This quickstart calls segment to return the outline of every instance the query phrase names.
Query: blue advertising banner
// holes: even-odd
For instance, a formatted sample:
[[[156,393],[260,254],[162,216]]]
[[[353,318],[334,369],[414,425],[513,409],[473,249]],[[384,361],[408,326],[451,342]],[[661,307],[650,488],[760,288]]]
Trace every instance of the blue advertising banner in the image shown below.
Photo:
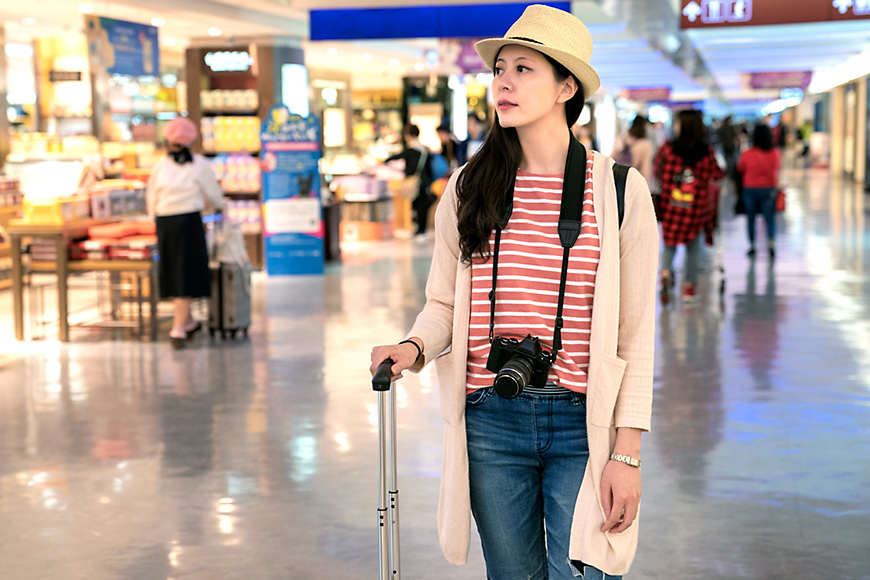
[[[108,73],[135,76],[156,76],[160,74],[159,55],[158,28],[154,26],[91,15],[86,15],[85,20],[90,57],[93,63],[105,67]]]
[[[323,274],[324,263],[323,244],[324,233],[323,229],[320,196],[321,181],[318,164],[321,155],[318,120],[313,116],[303,117],[290,113],[286,107],[280,105],[272,108],[261,126],[261,155],[264,229],[266,268],[269,275],[288,275]]]
[[[317,9],[309,12],[310,40],[348,40],[359,39],[499,37],[517,20],[528,5],[536,3],[546,5],[570,12],[571,2],[540,1],[524,3],[478,4],[373,8]]]

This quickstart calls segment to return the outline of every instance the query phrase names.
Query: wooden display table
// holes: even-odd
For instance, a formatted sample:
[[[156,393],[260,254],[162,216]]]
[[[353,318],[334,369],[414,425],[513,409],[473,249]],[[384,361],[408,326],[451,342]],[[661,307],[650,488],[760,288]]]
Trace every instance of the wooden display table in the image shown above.
[[[156,260],[92,260],[72,261],[68,260],[68,245],[71,239],[87,237],[88,227],[121,221],[123,217],[83,220],[54,225],[15,223],[11,223],[7,229],[10,239],[13,264],[12,281],[14,329],[16,340],[24,340],[24,319],[23,296],[25,274],[21,251],[22,239],[30,237],[54,240],[56,251],[56,261],[30,261],[29,270],[33,272],[56,272],[58,309],[59,339],[65,342],[69,340],[68,275],[72,273],[95,271],[122,272],[132,272],[139,276],[147,276],[149,280],[150,332],[152,339],[156,338],[157,329]],[[141,333],[143,327],[140,295],[139,306],[139,325]]]

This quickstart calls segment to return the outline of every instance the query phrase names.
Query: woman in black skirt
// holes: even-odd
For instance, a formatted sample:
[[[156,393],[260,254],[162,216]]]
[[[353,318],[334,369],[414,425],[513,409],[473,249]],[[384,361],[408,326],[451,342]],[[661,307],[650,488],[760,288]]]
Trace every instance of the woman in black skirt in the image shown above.
[[[197,129],[191,121],[185,118],[176,118],[165,125],[164,134],[167,143],[168,155],[156,163],[148,182],[148,212],[155,217],[158,241],[160,292],[161,298],[174,298],[174,317],[170,338],[174,348],[182,348],[189,336],[201,329],[201,324],[191,317],[191,299],[210,296],[211,284],[206,243],[201,214],[207,208],[220,211],[222,207],[223,192],[204,156],[191,153],[190,147],[197,138]]]

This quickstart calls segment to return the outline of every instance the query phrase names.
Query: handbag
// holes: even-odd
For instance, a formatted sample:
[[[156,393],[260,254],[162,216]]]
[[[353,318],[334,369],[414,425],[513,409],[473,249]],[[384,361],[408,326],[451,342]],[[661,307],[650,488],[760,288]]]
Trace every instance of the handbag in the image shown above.
[[[785,202],[786,204],[785,193],[782,188],[778,188],[776,194],[775,202],[774,206],[775,212],[781,213],[785,211]]]
[[[418,194],[420,189],[422,168],[424,168],[428,155],[428,151],[424,150],[420,151],[421,154],[414,174],[404,177],[395,189],[397,195],[404,199],[413,200]]]

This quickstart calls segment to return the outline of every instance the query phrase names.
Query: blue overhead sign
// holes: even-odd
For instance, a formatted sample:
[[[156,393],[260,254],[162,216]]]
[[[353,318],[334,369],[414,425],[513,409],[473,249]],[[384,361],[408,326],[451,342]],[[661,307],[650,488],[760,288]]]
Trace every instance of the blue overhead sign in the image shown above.
[[[310,39],[318,41],[332,40],[423,38],[500,37],[519,18],[526,7],[532,4],[543,4],[569,12],[571,8],[571,2],[545,2],[445,6],[419,6],[395,8],[364,8],[311,10],[309,19],[310,25]]]

